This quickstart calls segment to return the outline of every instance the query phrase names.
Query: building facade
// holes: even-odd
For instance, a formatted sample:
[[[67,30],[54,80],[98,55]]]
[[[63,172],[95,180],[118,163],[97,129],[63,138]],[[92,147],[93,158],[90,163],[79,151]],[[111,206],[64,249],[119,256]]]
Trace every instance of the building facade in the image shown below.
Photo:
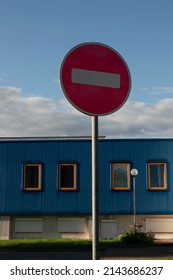
[[[0,140],[0,239],[21,238],[65,237],[74,238],[92,238],[92,190],[91,157],[91,139],[87,138],[9,138]],[[142,220],[145,231],[154,231],[157,238],[173,238],[173,139],[99,139],[99,212],[100,238],[113,239],[133,223],[134,202],[133,197],[133,181],[130,172],[135,167],[138,171],[136,179],[136,209],[137,219]]]

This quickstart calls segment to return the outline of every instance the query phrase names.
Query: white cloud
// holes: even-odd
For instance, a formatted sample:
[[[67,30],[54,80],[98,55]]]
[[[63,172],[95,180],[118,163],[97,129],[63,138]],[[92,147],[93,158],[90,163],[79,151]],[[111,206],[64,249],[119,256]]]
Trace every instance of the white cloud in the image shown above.
[[[25,136],[82,136],[91,135],[91,117],[78,112],[65,98],[60,100],[55,100],[48,98],[33,96],[25,96],[21,89],[12,87],[0,87],[0,137]],[[173,98],[166,98],[159,101],[155,104],[151,104],[143,102],[135,102],[127,101],[125,105],[118,111],[113,114],[99,118],[99,135],[108,137],[123,138],[128,138],[135,137],[139,138],[148,137],[173,137],[173,128],[172,124],[173,114]]]
[[[168,94],[173,94],[173,86],[171,87],[160,87],[155,86],[151,87],[143,87],[142,90],[147,92],[153,95]]]
[[[25,96],[19,88],[5,87],[0,87],[0,137],[13,136],[44,136],[79,135],[80,130],[83,134],[87,132],[87,126],[89,126],[88,118],[82,115],[71,106],[65,99],[59,100],[54,100],[50,98],[46,98],[34,96]]]
[[[53,82],[53,83],[61,85],[60,84],[60,79],[58,78],[56,78],[52,80]]]
[[[107,119],[103,120],[104,123],[107,122],[113,127],[114,127],[114,131],[112,131],[112,136],[119,137],[142,137],[140,138],[147,137],[173,137],[173,129],[172,125],[173,113],[173,98],[167,98],[159,101],[155,104],[150,104],[142,102],[127,102],[118,112],[113,115],[108,116]]]

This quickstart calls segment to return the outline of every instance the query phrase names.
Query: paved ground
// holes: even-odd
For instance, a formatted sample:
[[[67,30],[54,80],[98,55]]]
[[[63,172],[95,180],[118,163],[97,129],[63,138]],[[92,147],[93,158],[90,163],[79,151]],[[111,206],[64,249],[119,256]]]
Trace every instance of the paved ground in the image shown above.
[[[25,251],[21,250],[0,250],[0,260],[90,260],[92,259],[92,255],[91,251],[87,250],[82,251],[76,250],[67,251],[59,250],[50,250],[52,251],[46,250],[29,250]]]
[[[110,260],[117,259],[121,260],[126,259],[156,259],[173,258],[173,240],[169,241],[155,242],[155,244],[148,246],[144,246],[140,247],[136,246],[131,246],[119,248],[114,248],[99,252],[99,259],[104,260]],[[69,250],[71,251],[65,250],[32,250],[28,251],[18,250],[4,250],[0,249],[0,260],[58,260],[92,260],[92,254],[91,250],[82,250],[84,251],[76,250]]]
[[[121,260],[122,259],[165,259],[173,258],[173,240],[157,240],[159,241],[155,241],[155,243],[151,245],[144,246],[138,247],[140,246],[129,246],[122,248],[115,248],[106,250],[104,256],[101,257],[101,259],[108,260],[117,259]]]
[[[122,259],[126,260],[127,259],[166,259],[173,258],[173,240],[157,240],[159,241],[155,241],[155,243],[151,245],[141,246],[142,247],[136,246],[129,246],[122,248],[114,248],[106,250],[104,256],[101,257],[101,259],[108,260],[117,259],[121,260]]]
[[[118,248],[110,249],[105,252],[105,255],[100,258],[106,260],[119,259],[162,259],[167,258],[165,259],[173,258],[173,246],[167,246],[160,245],[156,246],[152,246],[143,248],[137,247],[139,248]]]

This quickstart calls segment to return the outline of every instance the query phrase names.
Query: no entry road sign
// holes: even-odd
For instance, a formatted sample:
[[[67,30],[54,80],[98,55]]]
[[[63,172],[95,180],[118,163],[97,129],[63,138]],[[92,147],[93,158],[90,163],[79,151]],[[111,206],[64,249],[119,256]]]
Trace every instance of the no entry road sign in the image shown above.
[[[122,57],[113,49],[103,44],[97,43],[85,43],[76,46],[67,53],[62,63],[60,71],[60,77],[61,85],[65,95],[71,104],[83,113],[94,116],[105,115],[115,112],[125,103],[129,95],[131,87],[131,81],[130,72],[126,63]]]

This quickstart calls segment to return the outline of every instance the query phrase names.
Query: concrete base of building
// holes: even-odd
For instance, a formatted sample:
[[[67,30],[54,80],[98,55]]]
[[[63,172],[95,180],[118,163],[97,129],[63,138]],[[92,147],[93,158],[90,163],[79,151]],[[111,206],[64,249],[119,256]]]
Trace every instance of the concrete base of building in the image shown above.
[[[10,216],[0,216],[0,239],[7,240],[10,238]]]
[[[33,238],[61,238],[84,239],[92,239],[92,217],[88,215],[76,216],[78,215],[71,215],[67,216],[63,215],[18,215],[16,216],[0,216],[0,239],[10,239]],[[136,224],[138,228],[146,232],[152,232],[155,234],[155,238],[160,239],[173,239],[173,215],[136,215]],[[134,224],[134,215],[100,215],[99,220],[99,231],[100,239],[114,239],[125,231]]]

